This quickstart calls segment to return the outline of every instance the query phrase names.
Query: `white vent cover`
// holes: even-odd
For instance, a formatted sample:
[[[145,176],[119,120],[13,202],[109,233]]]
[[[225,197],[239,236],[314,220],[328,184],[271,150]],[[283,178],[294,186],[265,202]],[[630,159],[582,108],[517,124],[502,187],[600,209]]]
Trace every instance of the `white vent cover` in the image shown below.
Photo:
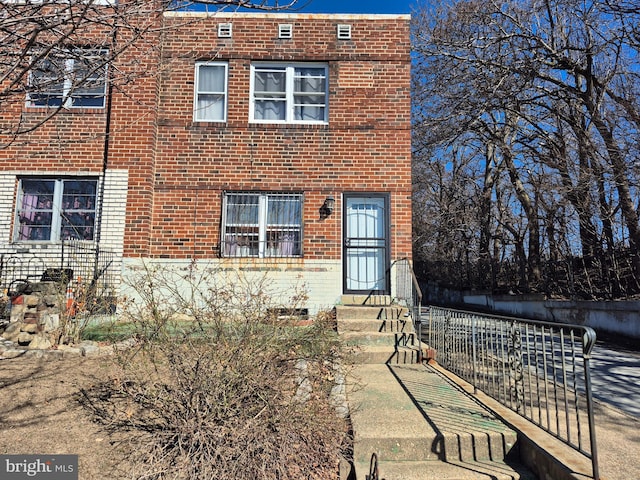
[[[293,28],[292,24],[279,24],[278,29],[278,35],[280,39],[291,39],[293,35]]]
[[[349,24],[338,24],[337,27],[337,38],[340,40],[350,40],[351,38],[351,27],[353,27]]]
[[[218,37],[221,38],[231,38],[232,36],[232,23],[221,23],[219,24],[218,25]]]

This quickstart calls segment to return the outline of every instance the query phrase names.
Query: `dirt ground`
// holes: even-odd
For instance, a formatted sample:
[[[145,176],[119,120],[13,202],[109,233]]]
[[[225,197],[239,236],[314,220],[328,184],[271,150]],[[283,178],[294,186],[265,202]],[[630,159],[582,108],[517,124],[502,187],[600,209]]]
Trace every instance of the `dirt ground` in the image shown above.
[[[78,403],[77,396],[79,391],[107,378],[112,365],[110,357],[88,357],[74,356],[67,358],[51,359],[20,358],[0,360],[0,454],[77,454],[79,462],[79,480],[115,480],[128,478],[126,462],[118,444],[98,425],[92,421],[87,411]]]
[[[90,415],[80,404],[77,397],[80,389],[92,386],[107,378],[113,367],[111,356],[93,357],[70,356],[65,358],[19,358],[0,360],[0,454],[77,454],[79,458],[79,480],[117,480],[130,478],[128,466],[121,445],[100,426],[92,421]],[[596,407],[596,418],[601,474],[603,480],[640,478],[640,420],[600,403]]]

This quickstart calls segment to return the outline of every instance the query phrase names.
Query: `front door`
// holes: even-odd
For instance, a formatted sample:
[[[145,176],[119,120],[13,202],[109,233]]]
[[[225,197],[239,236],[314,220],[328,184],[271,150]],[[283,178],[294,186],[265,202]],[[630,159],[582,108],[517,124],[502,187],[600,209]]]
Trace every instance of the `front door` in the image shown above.
[[[389,196],[385,194],[357,194],[344,194],[344,230],[343,262],[344,276],[344,292],[354,294],[390,294],[389,265]]]

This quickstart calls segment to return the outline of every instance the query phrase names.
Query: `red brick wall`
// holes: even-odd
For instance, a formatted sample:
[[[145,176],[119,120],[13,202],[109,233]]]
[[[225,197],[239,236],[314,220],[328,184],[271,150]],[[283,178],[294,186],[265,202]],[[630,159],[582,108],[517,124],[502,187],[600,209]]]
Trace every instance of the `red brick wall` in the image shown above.
[[[304,228],[304,258],[338,259],[341,254],[340,193],[366,191],[392,193],[392,257],[411,256],[410,74],[408,20],[395,18],[308,16],[239,15],[234,17],[194,18],[192,24],[168,35],[163,49],[165,70],[160,90],[158,138],[156,154],[152,255],[183,256],[216,256],[218,251],[222,190],[300,191],[305,193]],[[258,60],[327,62],[329,66],[329,125],[270,125],[249,123],[250,62]],[[226,123],[194,123],[192,118],[194,69],[197,60],[223,60],[229,63],[228,118]],[[335,214],[321,220],[318,210],[328,194],[338,198]],[[336,37],[337,23],[352,24],[352,41],[339,41]],[[233,39],[217,39],[217,23],[233,22]],[[293,23],[293,40],[278,40],[278,23]],[[170,18],[168,24],[185,20]]]
[[[10,98],[0,110],[0,134],[5,121],[13,127],[20,122],[38,127],[32,131],[12,138],[0,135],[0,171],[15,171],[19,174],[47,174],[53,176],[81,173],[98,176],[104,171],[105,139],[109,135],[109,153],[106,167],[110,169],[129,169],[131,179],[128,196],[126,236],[124,246],[126,256],[149,255],[150,222],[153,191],[153,168],[157,97],[157,73],[159,46],[159,19],[140,10],[126,15],[131,29],[121,29],[115,38],[107,25],[112,20],[109,8],[105,7],[104,18],[96,8],[97,20],[86,28],[80,28],[64,40],[65,44],[108,48],[111,53],[123,50],[107,73],[113,87],[111,125],[107,133],[107,108],[76,108],[59,110],[26,106],[26,96],[19,92]],[[104,28],[99,27],[101,18],[106,22]],[[8,233],[0,241],[8,241],[10,237]],[[142,39],[137,34],[148,31]],[[126,8],[123,1],[120,11]]]
[[[118,60],[118,71],[123,74],[114,88],[108,168],[129,169],[129,188],[124,244],[125,256],[185,257],[212,257],[218,254],[222,190],[247,190],[304,192],[304,257],[314,259],[339,259],[341,254],[341,193],[365,191],[391,193],[392,258],[411,256],[411,194],[409,18],[392,16],[347,16],[239,14],[233,16],[199,17],[167,17],[162,40],[150,35]],[[270,125],[249,123],[249,89],[251,61],[325,61],[329,66],[329,121],[327,125]],[[12,147],[0,150],[0,169],[39,172],[82,171],[100,173],[102,168],[106,111],[81,109],[62,113],[32,134],[21,137]],[[225,124],[193,122],[194,68],[198,60],[223,60],[229,63],[228,120]],[[319,209],[328,194],[337,198],[335,214],[321,220]],[[233,22],[233,38],[217,39],[217,23]],[[293,23],[293,40],[277,39],[278,23]],[[352,24],[352,40],[336,40],[336,24]],[[25,121],[34,121],[44,112],[21,108]]]

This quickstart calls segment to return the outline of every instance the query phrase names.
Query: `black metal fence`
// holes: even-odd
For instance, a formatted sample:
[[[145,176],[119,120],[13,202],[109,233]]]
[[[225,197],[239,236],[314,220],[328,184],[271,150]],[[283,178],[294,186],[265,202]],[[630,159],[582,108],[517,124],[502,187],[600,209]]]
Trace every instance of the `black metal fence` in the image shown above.
[[[70,299],[74,299],[75,309],[87,311],[91,313],[113,313],[116,302],[116,292],[120,281],[119,266],[114,252],[91,243],[74,240],[66,241],[53,252],[48,249],[40,251],[33,250],[28,253],[9,253],[0,255],[0,288],[9,295],[16,284],[33,283],[43,281],[57,281],[66,284],[67,294]]]
[[[417,275],[421,278],[450,289],[480,291],[496,293],[540,293],[555,298],[566,298],[584,300],[610,300],[631,298],[640,294],[640,279],[634,271],[634,265],[637,261],[638,253],[624,250],[593,257],[568,257],[559,261],[545,261],[538,264],[539,274],[533,278],[530,271],[531,267],[525,263],[506,260],[499,262],[482,262],[418,261],[416,267]]]
[[[583,326],[524,320],[510,317],[494,316],[430,306],[429,313],[422,317],[423,331],[428,332],[429,346],[436,349],[438,362],[452,372],[586,456],[592,461],[594,479],[599,479],[595,434],[589,359],[596,340],[595,330]]]

